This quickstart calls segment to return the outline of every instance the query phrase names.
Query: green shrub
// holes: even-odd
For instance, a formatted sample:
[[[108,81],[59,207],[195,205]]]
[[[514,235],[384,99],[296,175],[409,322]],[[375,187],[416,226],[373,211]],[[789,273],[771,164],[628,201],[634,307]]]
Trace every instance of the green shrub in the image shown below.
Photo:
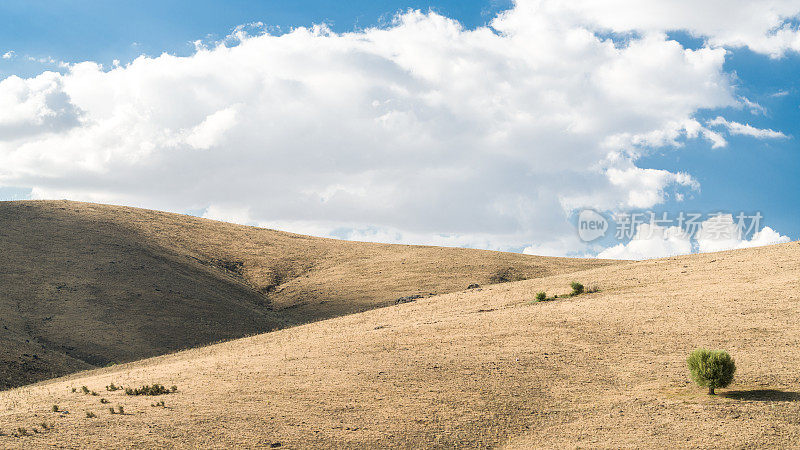
[[[547,296],[545,292],[538,292],[536,295],[536,300],[542,302],[540,301],[545,301],[547,298]]]
[[[122,414],[121,415],[125,414],[124,411],[124,407],[121,405],[117,406],[118,414]]]
[[[149,386],[147,385],[135,389],[131,388],[125,388],[125,395],[145,395],[154,396],[166,394],[177,391],[177,386],[172,386],[175,389],[169,390],[162,385],[158,384],[154,384]]]
[[[100,401],[101,404],[107,404],[110,402],[107,399],[103,398],[101,398]]]
[[[116,414],[116,412],[114,408],[113,407],[109,407],[109,410],[110,414]]]
[[[84,394],[89,394],[91,392],[86,386],[82,386],[81,389]]]
[[[578,282],[572,282],[571,285],[572,291],[571,296],[576,296],[584,293],[584,285]]]
[[[122,387],[115,386],[114,383],[110,383],[112,384],[106,386],[106,390],[109,391],[114,391],[122,389],[120,388]]]
[[[53,405],[52,407],[52,411],[55,412],[59,412],[59,406],[57,405]]]
[[[96,416],[93,412],[87,411],[86,413],[86,417],[89,418],[95,418]]]
[[[708,395],[715,395],[715,389],[727,387],[733,380],[734,374],[736,370],[734,359],[724,350],[711,350],[700,348],[693,351],[688,358],[688,365],[691,377],[699,386],[708,387]]]

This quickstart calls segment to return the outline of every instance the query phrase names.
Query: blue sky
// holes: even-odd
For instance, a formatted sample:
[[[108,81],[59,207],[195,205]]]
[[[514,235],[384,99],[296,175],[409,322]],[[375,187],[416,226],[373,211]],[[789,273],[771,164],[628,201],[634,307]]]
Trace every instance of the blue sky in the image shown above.
[[[581,207],[609,214],[620,212],[762,213],[763,225],[792,240],[800,239],[800,96],[798,43],[777,37],[776,29],[798,34],[799,6],[779,1],[774,11],[750,10],[748,2],[721,3],[720,12],[704,17],[676,8],[653,19],[648,2],[634,2],[617,12],[604,10],[592,2],[547,0],[550,9],[539,13],[530,0],[464,1],[139,1],[8,0],[0,4],[0,80],[30,80],[0,85],[0,105],[12,112],[0,116],[0,154],[7,169],[0,171],[0,198],[60,198],[128,204],[197,214],[219,219],[352,239],[478,247],[548,254],[594,255],[618,243],[609,238],[590,244],[577,241],[571,228]],[[254,85],[244,92],[212,66],[230,63]],[[326,23],[334,36],[292,34],[293,28]],[[488,25],[502,10],[510,13],[492,34],[468,34]],[[237,26],[256,23],[245,42],[227,38]],[[576,29],[594,34],[596,42],[571,44]],[[257,134],[269,122],[296,134]],[[193,42],[200,40],[214,63],[206,67]],[[601,42],[617,36],[618,54],[609,54]],[[262,104],[271,101],[280,108],[297,105],[276,115]],[[375,130],[363,127],[371,104]],[[662,256],[676,249],[668,245],[645,256]],[[640,93],[642,104],[631,103],[625,91]],[[446,19],[458,21],[467,31],[451,30]],[[394,22],[396,15],[415,9],[423,11]],[[242,185],[228,192],[223,186],[232,178]],[[551,58],[551,63],[539,66],[529,56]],[[582,91],[580,76],[598,84]],[[173,96],[182,78],[191,87]],[[624,243],[615,256],[633,257]],[[220,48],[240,46],[241,58]],[[653,136],[672,135],[666,142],[650,143]],[[373,27],[389,30],[389,36],[363,30]],[[84,61],[98,62],[100,69],[75,64]],[[114,126],[125,139],[113,142]],[[542,126],[553,116],[566,121]],[[226,154],[231,148],[244,149],[235,157]],[[336,33],[358,32],[351,40]],[[156,58],[164,52],[180,59]],[[528,80],[547,80],[535,87]],[[492,104],[508,105],[494,112]]]

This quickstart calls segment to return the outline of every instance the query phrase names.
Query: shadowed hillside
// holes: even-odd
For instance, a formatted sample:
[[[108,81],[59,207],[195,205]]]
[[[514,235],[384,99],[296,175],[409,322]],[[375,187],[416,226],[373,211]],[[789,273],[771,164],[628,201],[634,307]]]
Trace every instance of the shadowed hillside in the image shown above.
[[[795,447],[800,440],[800,371],[796,365],[800,354],[800,246],[797,242],[775,246],[623,264],[443,295],[105,369],[101,369],[0,393],[0,446],[23,448],[51,445],[74,447],[262,447],[305,448],[380,447],[421,448],[483,447],[556,448],[689,447],[714,448]],[[689,381],[685,362],[689,351],[700,346],[728,349],[739,367],[733,385],[713,397]],[[134,387],[155,382],[177,386],[177,392],[157,397],[137,397],[102,389],[110,383]],[[572,280],[600,286],[600,292],[542,302],[531,302],[536,292],[567,294]],[[97,397],[79,392],[84,384],[110,402],[102,405]],[[110,414],[107,406],[123,406],[126,414]],[[19,427],[37,434],[19,437]]]
[[[0,202],[0,378],[0,389],[108,364],[124,362],[196,346],[393,304],[397,299],[464,290],[468,285],[537,277],[609,264],[605,261],[540,257],[477,250],[359,243],[311,237],[141,209],[61,201]]]

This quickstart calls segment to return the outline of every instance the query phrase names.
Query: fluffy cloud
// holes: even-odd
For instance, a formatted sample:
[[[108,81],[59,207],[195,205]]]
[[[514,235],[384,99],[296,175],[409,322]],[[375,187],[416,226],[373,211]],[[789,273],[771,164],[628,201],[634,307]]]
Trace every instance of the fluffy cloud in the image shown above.
[[[0,139],[5,142],[14,141],[20,138],[43,133],[63,131],[78,124],[79,112],[70,100],[64,89],[62,76],[53,72],[46,72],[36,77],[27,79],[12,76],[0,81]]]
[[[532,11],[544,9],[568,9],[572,12],[574,19],[583,23],[589,23],[599,28],[619,32],[631,31],[656,33],[673,30],[684,30],[695,36],[705,38],[711,46],[728,47],[747,47],[756,52],[778,57],[789,51],[800,51],[800,34],[796,20],[800,14],[800,4],[794,0],[705,0],[701,2],[690,0],[673,0],[669,1],[655,0],[572,0],[565,2],[555,1],[520,2]]]
[[[636,160],[654,147],[678,146],[687,139],[705,139],[722,146],[725,139],[693,118],[697,110],[743,105],[723,67],[727,50],[710,46],[692,50],[664,37],[664,29],[686,28],[709,36],[710,42],[739,44],[721,30],[724,21],[707,17],[708,23],[683,16],[687,26],[639,21],[637,1],[618,5],[619,18],[599,13],[593,2],[519,1],[513,9],[498,16],[490,26],[466,31],[458,23],[434,13],[408,12],[387,27],[337,34],[322,26],[299,28],[287,34],[247,36],[240,31],[224,43],[199,47],[191,56],[140,57],[130,64],[105,68],[90,62],[69,65],[64,74],[46,73],[32,79],[7,78],[0,85],[0,185],[31,187],[35,196],[121,203],[178,211],[205,210],[207,216],[347,238],[518,249],[532,244],[550,254],[585,250],[566,221],[572,209],[589,205],[600,210],[650,207],[699,186],[689,174],[637,167]],[[623,45],[602,33],[603,29],[638,31]],[[782,18],[788,9],[776,4],[773,14]]]
[[[627,243],[622,243],[604,250],[598,254],[598,258],[640,260],[645,259],[666,257],[690,253],[694,251],[710,252],[746,248],[789,242],[789,237],[781,235],[769,227],[764,227],[753,232],[750,239],[746,238],[748,226],[758,226],[757,222],[752,221],[737,223],[731,214],[717,214],[700,223],[696,230],[688,230],[678,226],[662,227],[654,223],[638,223],[634,237]]]

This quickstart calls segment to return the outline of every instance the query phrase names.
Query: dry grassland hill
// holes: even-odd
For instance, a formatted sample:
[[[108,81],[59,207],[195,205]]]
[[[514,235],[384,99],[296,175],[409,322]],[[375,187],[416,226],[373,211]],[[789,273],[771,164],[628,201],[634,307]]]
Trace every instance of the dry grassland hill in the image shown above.
[[[607,261],[541,257],[477,250],[363,243],[318,238],[141,209],[62,201],[0,202],[0,390],[81,370],[120,363],[393,304],[397,299],[465,290],[471,284],[540,277],[611,264]]]
[[[68,447],[119,447],[243,448],[279,446],[286,448],[400,447],[611,448],[714,448],[797,447],[800,443],[800,243],[795,242],[776,246],[621,264],[441,295],[105,369],[99,369],[0,393],[0,446],[22,448],[52,445]],[[686,366],[687,353],[699,346],[727,349],[735,357],[738,369],[734,383],[714,397],[689,382]],[[156,397],[127,395],[103,390],[110,383],[132,387],[154,383],[177,386],[177,392]],[[567,294],[571,280],[600,286],[600,292],[533,303],[534,293]],[[99,397],[80,393],[81,385],[99,392]],[[125,415],[109,413],[108,406],[124,408]]]

